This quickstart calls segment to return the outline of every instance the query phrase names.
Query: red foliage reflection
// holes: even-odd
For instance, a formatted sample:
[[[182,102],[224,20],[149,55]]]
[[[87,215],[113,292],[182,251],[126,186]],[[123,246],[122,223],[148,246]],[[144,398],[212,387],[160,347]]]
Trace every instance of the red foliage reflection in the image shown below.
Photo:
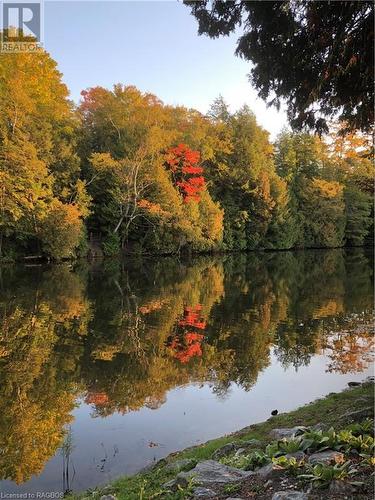
[[[198,357],[202,355],[202,348],[201,344],[204,338],[203,334],[190,330],[194,328],[201,330],[205,329],[206,324],[201,314],[202,306],[199,304],[191,308],[187,306],[184,309],[183,318],[178,321],[178,327],[180,331],[173,336],[168,345],[174,355],[172,356],[182,363],[188,363],[192,357]],[[186,332],[184,328],[188,329]]]
[[[89,392],[86,397],[85,399],[85,403],[89,404],[93,404],[97,406],[99,406],[106,405],[109,401],[108,395],[106,393],[102,392]]]

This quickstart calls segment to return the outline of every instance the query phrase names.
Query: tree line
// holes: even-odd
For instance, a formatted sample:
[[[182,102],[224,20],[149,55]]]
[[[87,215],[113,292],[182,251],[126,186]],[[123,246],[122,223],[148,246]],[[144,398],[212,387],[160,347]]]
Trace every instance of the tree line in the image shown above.
[[[165,105],[154,95],[142,92],[132,86],[114,85],[112,90],[96,87],[82,91],[81,102],[76,107],[68,98],[69,94],[55,63],[46,52],[36,54],[2,55],[0,62],[0,256],[3,261],[22,257],[41,256],[56,260],[86,255],[97,248],[106,255],[116,255],[123,252],[156,254],[320,247],[360,246],[369,242],[372,234],[373,169],[368,138],[359,132],[342,135],[338,125],[323,139],[305,132],[293,133],[285,129],[272,144],[268,133],[257,124],[255,116],[246,105],[233,114],[221,97],[214,102],[206,116],[186,107]]]

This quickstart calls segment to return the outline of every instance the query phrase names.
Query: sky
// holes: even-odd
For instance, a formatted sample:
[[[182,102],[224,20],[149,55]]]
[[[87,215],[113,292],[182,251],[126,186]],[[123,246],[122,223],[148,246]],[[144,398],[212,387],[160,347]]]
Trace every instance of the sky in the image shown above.
[[[81,90],[95,85],[110,88],[116,83],[134,85],[142,91],[154,93],[167,104],[182,105],[206,113],[214,99],[221,94],[233,112],[246,103],[256,115],[258,123],[270,132],[272,140],[286,124],[286,114],[273,108],[267,108],[265,103],[257,97],[248,80],[250,64],[234,55],[238,33],[230,37],[211,39],[205,36],[198,36],[197,23],[187,7],[175,0],[155,1],[57,1],[51,0],[44,3],[44,46],[56,61],[74,101],[78,102]]]

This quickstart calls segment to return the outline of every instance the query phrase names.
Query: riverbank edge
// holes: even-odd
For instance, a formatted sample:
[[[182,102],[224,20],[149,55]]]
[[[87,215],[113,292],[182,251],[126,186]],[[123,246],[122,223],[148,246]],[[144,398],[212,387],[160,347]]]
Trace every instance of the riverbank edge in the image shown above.
[[[367,243],[362,245],[321,246],[282,248],[271,248],[263,247],[238,250],[228,249],[215,249],[204,251],[193,251],[178,253],[174,252],[160,253],[150,253],[144,252],[134,253],[124,252],[113,255],[90,256],[89,254],[69,258],[53,259],[47,257],[43,255],[29,256],[17,256],[13,257],[5,256],[0,256],[0,266],[21,264],[26,265],[48,265],[53,264],[58,265],[65,264],[69,264],[73,265],[80,262],[86,262],[90,263],[97,262],[106,262],[116,260],[126,259],[130,261],[136,261],[140,259],[150,260],[162,258],[180,258],[188,260],[201,257],[222,257],[241,254],[260,254],[281,253],[294,252],[317,251],[341,250],[348,251],[361,249],[365,252],[373,252],[374,244]]]
[[[290,412],[278,414],[261,423],[253,424],[235,432],[171,454],[155,463],[148,466],[136,474],[129,476],[121,476],[109,484],[97,487],[82,493],[72,495],[69,499],[99,499],[104,495],[113,495],[120,500],[133,500],[157,498],[161,498],[162,485],[174,477],[179,467],[173,467],[173,463],[182,460],[189,460],[192,466],[203,460],[210,459],[215,451],[227,444],[232,443],[240,446],[242,442],[254,439],[260,441],[260,447],[265,446],[272,440],[270,434],[273,429],[298,426],[309,426],[321,424],[338,429],[342,427],[338,423],[347,413],[362,410],[365,405],[374,407],[374,382],[365,382],[358,386],[350,387],[338,393],[331,393],[324,397],[315,400]]]

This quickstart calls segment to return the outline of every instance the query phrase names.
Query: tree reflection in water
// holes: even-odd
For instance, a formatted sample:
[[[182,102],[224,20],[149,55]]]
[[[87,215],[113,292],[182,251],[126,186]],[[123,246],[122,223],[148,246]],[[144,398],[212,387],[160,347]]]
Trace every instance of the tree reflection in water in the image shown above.
[[[248,390],[256,383],[258,375],[271,363],[271,352],[285,366],[307,366],[314,355],[323,353],[327,358],[326,371],[345,373],[361,371],[370,363],[373,344],[372,327],[372,258],[361,250],[351,251],[333,250],[237,255],[221,258],[199,258],[187,263],[165,258],[156,263],[148,262],[127,264],[115,262],[91,265],[80,264],[73,270],[68,267],[9,267],[1,270],[0,405],[0,476],[21,483],[41,472],[46,462],[61,446],[64,451],[72,411],[80,397],[93,407],[93,416],[101,417],[117,412],[125,413],[142,407],[157,408],[165,402],[167,390],[192,382],[209,382],[216,394],[224,396],[233,382]]]

